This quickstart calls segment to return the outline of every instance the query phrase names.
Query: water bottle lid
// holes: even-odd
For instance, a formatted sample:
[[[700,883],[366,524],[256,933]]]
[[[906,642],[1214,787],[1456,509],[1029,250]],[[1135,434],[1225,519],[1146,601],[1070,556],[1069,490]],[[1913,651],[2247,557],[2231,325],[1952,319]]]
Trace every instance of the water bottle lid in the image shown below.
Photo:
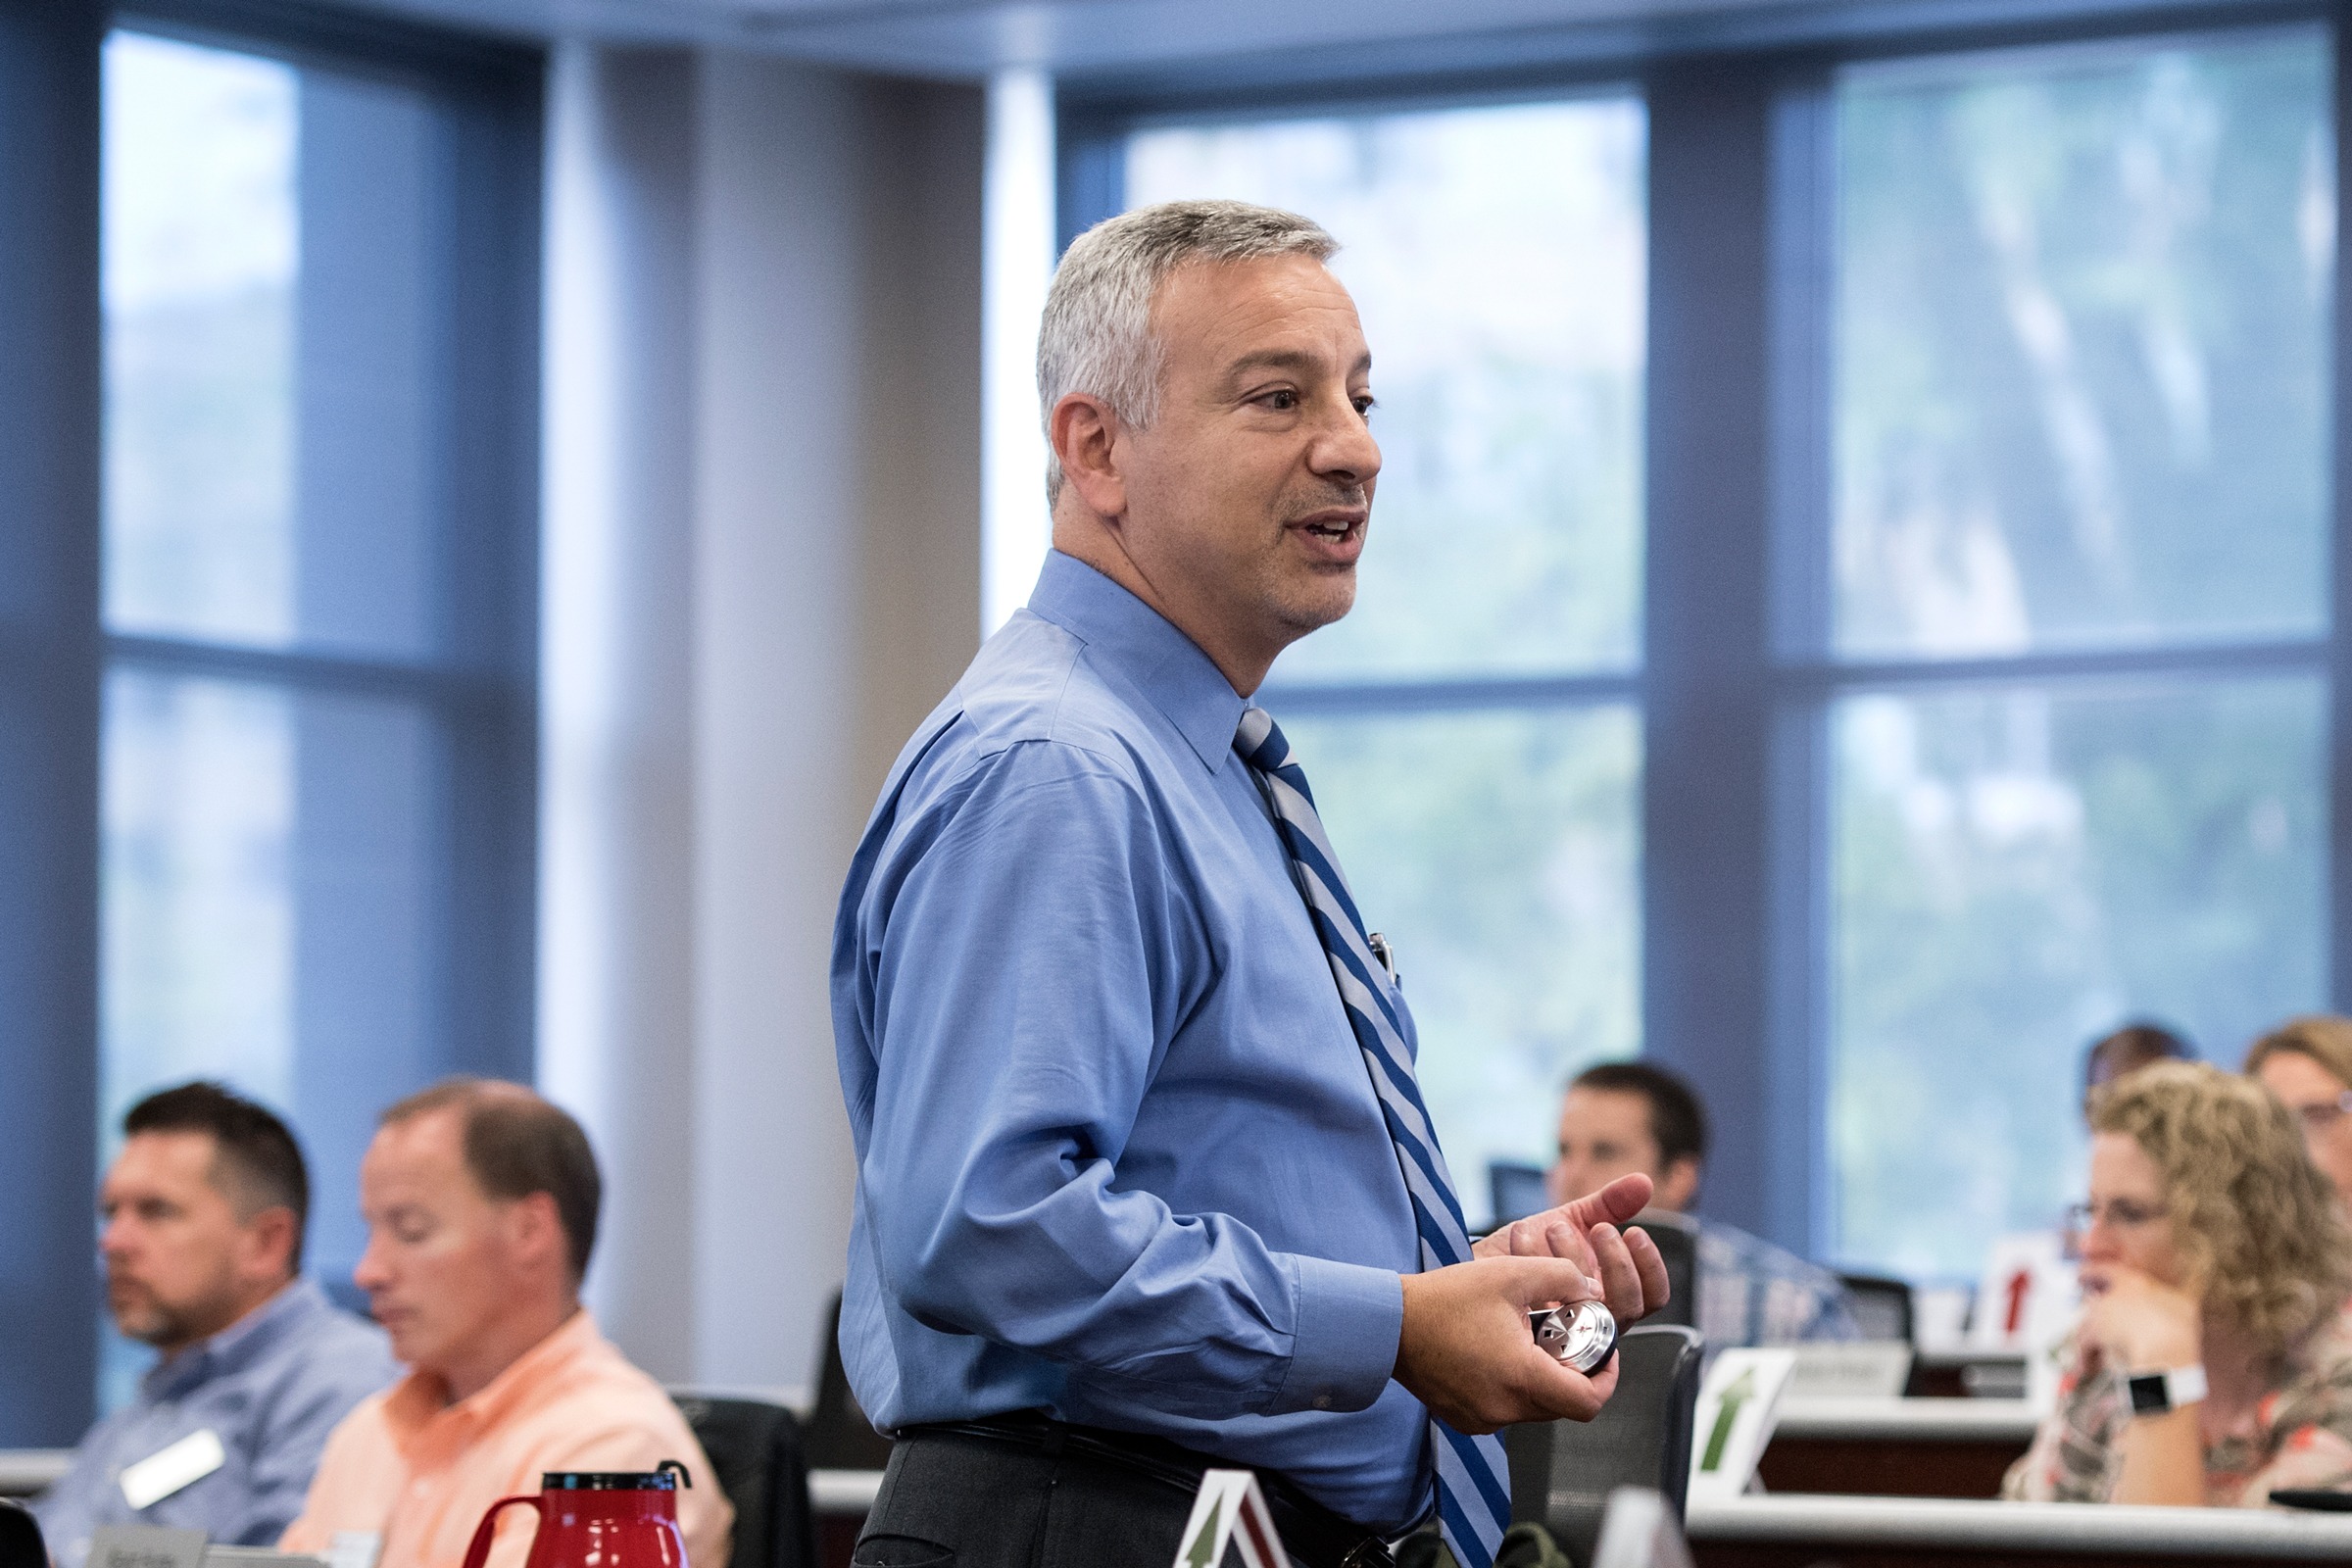
[[[547,1472],[542,1475],[542,1489],[546,1491],[660,1490],[668,1491],[692,1486],[690,1474],[683,1463],[674,1459],[662,1459],[654,1472]]]

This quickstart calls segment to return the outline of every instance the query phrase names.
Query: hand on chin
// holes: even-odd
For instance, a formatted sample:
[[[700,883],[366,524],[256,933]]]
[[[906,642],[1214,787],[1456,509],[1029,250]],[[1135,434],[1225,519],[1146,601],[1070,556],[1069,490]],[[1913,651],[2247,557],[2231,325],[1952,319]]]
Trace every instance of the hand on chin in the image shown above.
[[[2198,1298],[2142,1271],[2121,1264],[2086,1265],[2081,1276],[2085,1298],[2081,1331],[2086,1348],[2095,1349],[2106,1362],[2126,1371],[2160,1369],[2194,1363],[2201,1355],[2201,1313]]]

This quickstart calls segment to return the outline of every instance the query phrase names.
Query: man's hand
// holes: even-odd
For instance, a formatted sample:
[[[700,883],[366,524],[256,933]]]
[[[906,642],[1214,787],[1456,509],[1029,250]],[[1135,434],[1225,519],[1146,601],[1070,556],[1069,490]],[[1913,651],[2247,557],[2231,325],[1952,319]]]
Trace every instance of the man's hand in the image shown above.
[[[1477,1435],[1513,1423],[1566,1418],[1585,1421],[1596,1415],[1615,1387],[1619,1369],[1616,1357],[1591,1377],[1576,1372],[1535,1345],[1527,1314],[1531,1309],[1595,1298],[1599,1292],[1579,1267],[1562,1259],[1495,1256],[1403,1277],[1403,1321],[1394,1377],[1440,1418],[1463,1433]]]
[[[1648,1204],[1654,1187],[1647,1175],[1632,1174],[1618,1178],[1591,1196],[1520,1220],[1476,1242],[1473,1257],[1551,1257],[1571,1261],[1599,1282],[1601,1297],[1624,1328],[1667,1304],[1670,1295],[1665,1262],[1654,1244],[1643,1230],[1622,1231],[1619,1227]]]

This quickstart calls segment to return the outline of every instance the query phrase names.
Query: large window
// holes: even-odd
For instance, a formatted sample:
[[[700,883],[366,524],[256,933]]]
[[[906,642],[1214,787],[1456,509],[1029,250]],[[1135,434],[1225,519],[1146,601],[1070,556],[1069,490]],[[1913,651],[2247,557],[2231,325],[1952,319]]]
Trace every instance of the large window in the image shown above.
[[[357,1213],[357,1156],[382,1104],[454,1069],[528,1074],[533,621],[529,288],[531,212],[502,205],[530,191],[535,129],[501,139],[498,126],[534,109],[396,62],[254,52],[125,29],[105,43],[103,173],[104,467],[100,1145],[111,1153],[125,1106],[156,1087],[197,1076],[219,1078],[282,1109],[305,1142],[313,1169],[312,1272],[344,1290],[364,1240]],[[106,1357],[113,1397],[135,1360],[118,1347]]]
[[[2225,1064],[2283,1015],[2328,1006],[2352,958],[2336,908],[2352,858],[2328,820],[2344,749],[2337,539],[2335,38],[2327,26],[2264,24],[2190,35],[2131,32],[1965,53],[1775,54],[1643,61],[1641,96],[1592,90],[1546,103],[1236,119],[1235,98],[1085,101],[1065,114],[1064,232],[1126,203],[1218,194],[1298,208],[1333,229],[1373,347],[1385,468],[1356,613],[1286,654],[1266,695],[1298,744],[1372,920],[1397,937],[1433,1108],[1466,1191],[1488,1160],[1543,1157],[1559,1079],[1583,1060],[1644,1051],[1697,1080],[1718,1132],[1701,1207],[1821,1258],[1922,1276],[1972,1275],[1995,1235],[2047,1226],[2083,1180],[2078,1075],[2089,1040],[2134,1018],[2169,1022]]]
[[[1355,612],[1284,655],[1262,696],[1298,748],[1369,921],[1393,939],[1422,1039],[1421,1078],[1474,1225],[1486,1219],[1489,1161],[1545,1158],[1558,1084],[1576,1065],[1640,1050],[1639,789],[1644,273],[1644,120],[1640,101],[1619,92],[1549,103],[1139,128],[1124,141],[1124,195],[1129,204],[1206,195],[1267,203],[1311,215],[1343,243],[1334,267],[1356,299],[1374,355],[1375,429],[1385,457]]]
[[[2044,1226],[2080,1185],[2079,1054],[2089,1039],[2134,1016],[2169,1021],[2226,1064],[2283,1014],[2325,1005],[2331,318],[2335,229],[2329,40],[2313,29],[2095,45],[1853,68],[1835,83],[1830,467],[1822,621],[1791,630],[1821,671],[1826,725],[1830,1250],[1915,1273],[1972,1271],[1993,1234]]]

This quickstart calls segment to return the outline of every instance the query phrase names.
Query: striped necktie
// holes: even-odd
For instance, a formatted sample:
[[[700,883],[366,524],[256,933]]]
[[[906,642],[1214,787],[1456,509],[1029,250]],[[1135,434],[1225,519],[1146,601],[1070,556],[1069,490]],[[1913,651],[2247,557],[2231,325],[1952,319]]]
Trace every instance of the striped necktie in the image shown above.
[[[1371,942],[1325,834],[1302,770],[1292,760],[1288,742],[1265,710],[1250,707],[1240,720],[1234,747],[1257,774],[1323,947],[1385,1117],[1415,1215],[1423,1270],[1464,1262],[1472,1256],[1466,1226],[1402,1037],[1403,1003],[1373,954]],[[1460,1568],[1490,1568],[1511,1515],[1507,1464],[1499,1438],[1466,1436],[1432,1417],[1429,1444],[1436,1464],[1439,1522]]]

